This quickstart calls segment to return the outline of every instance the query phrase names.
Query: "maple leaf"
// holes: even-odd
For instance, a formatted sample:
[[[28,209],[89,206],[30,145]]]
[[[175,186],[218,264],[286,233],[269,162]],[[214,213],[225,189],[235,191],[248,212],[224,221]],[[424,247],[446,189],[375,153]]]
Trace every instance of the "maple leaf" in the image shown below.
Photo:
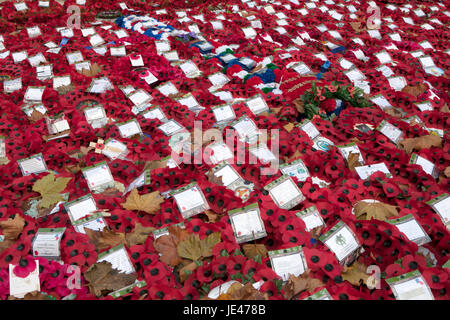
[[[361,22],[349,22],[350,25],[356,33],[361,33],[359,32],[366,30],[362,26]]]
[[[117,233],[108,229],[104,227],[102,231],[98,231],[87,228],[84,228],[86,235],[90,238],[91,242],[95,245],[97,250],[100,251],[107,248],[121,244],[125,244],[125,237],[124,233]]]
[[[135,227],[131,233],[127,233],[125,237],[126,237],[126,242],[128,247],[130,247],[137,244],[141,244],[145,243],[146,240],[150,233],[151,233],[156,229],[153,227],[145,227],[140,224],[141,223],[136,223]]]
[[[355,170],[355,166],[356,167],[362,166],[362,164],[359,160],[360,153],[351,152],[348,156],[347,162],[348,164],[348,168],[353,171]]]
[[[423,136],[416,138],[411,138],[400,141],[399,145],[400,149],[404,149],[406,153],[410,154],[414,150],[418,151],[432,147],[437,147],[441,148],[442,146],[442,140],[439,136],[432,134],[424,136]]]
[[[54,205],[63,200],[63,199],[60,193],[65,189],[67,185],[71,178],[65,178],[61,177],[55,179],[55,175],[52,173],[40,179],[35,182],[32,189],[34,191],[40,193],[42,198],[38,206],[42,208],[49,208]]]
[[[354,210],[356,218],[360,220],[369,220],[373,217],[375,219],[383,221],[388,218],[394,216],[398,216],[398,213],[396,207],[391,205],[380,202],[371,203],[364,201],[360,201],[354,206]]]
[[[293,101],[295,107],[298,112],[302,114],[305,113],[304,106],[304,105],[303,101],[299,98]]]
[[[203,239],[200,239],[199,234],[191,235],[185,240],[179,243],[177,247],[177,252],[180,257],[195,261],[204,258],[211,256],[212,252],[212,248],[221,241],[221,233],[215,232]]]
[[[223,179],[222,181],[222,176],[216,177],[213,172],[209,171],[208,170],[207,177],[208,181],[219,186],[224,186]]]
[[[14,218],[9,218],[8,220],[2,221],[0,223],[0,227],[2,230],[3,234],[5,237],[5,239],[12,240],[16,240],[22,231],[25,225],[25,220],[19,214],[15,214]]]
[[[160,204],[164,202],[164,198],[160,197],[159,191],[157,191],[147,194],[140,196],[136,188],[131,191],[131,193],[127,198],[125,203],[121,203],[123,208],[129,210],[134,210],[144,212],[151,214],[155,214],[156,212],[160,210]]]
[[[183,283],[188,278],[190,274],[198,268],[198,264],[194,261],[193,261],[188,264],[180,269],[179,273],[180,277],[180,281]]]
[[[189,237],[189,232],[186,230],[178,227],[170,226],[169,229],[169,234],[158,237],[153,243],[155,250],[161,253],[160,260],[168,265],[173,267],[177,265],[182,261],[177,251],[177,246],[179,242],[183,241]]]
[[[213,223],[218,221],[220,216],[218,215],[220,214],[218,214],[213,211],[209,209],[204,212],[204,213],[208,218],[208,222]]]
[[[91,293],[98,297],[102,296],[105,291],[112,292],[121,289],[134,283],[137,277],[136,274],[129,274],[121,273],[116,269],[112,269],[112,264],[106,261],[101,262],[92,264],[89,269],[84,273],[84,277],[88,283]]]
[[[263,258],[267,257],[267,250],[264,244],[244,244],[242,247],[245,254],[248,258],[254,258],[259,255],[262,259]]]
[[[91,65],[90,69],[82,69],[81,72],[84,76],[90,77],[94,77],[95,76],[99,73],[100,73],[101,69],[97,63],[95,63]]]
[[[143,171],[148,170],[152,171],[153,170],[159,168],[165,168],[167,165],[168,160],[167,159],[165,160],[155,160],[146,162],[144,166]]]
[[[26,294],[25,295],[23,298],[18,298],[14,296],[10,295],[7,300],[52,300],[47,296],[38,291],[34,291]]]
[[[383,111],[387,114],[397,118],[399,118],[403,117],[403,113],[401,112],[399,108],[389,107],[390,108],[385,108]]]
[[[15,241],[10,239],[6,239],[6,237],[4,240],[0,242],[0,255],[4,250],[8,249],[11,245],[15,243]]]
[[[446,104],[441,108],[440,112],[446,113],[450,113],[450,108],[449,110],[448,104]]]
[[[445,177],[450,178],[450,166],[447,166],[443,173],[444,173]]]
[[[303,156],[301,152],[298,150],[297,149],[293,155],[289,157],[285,157],[285,162],[290,162],[297,159],[302,157]]]
[[[45,116],[45,115],[35,109],[33,109],[33,111],[29,117],[29,120],[32,122],[36,122],[42,120]]]
[[[244,285],[238,282],[230,286],[226,293],[219,296],[217,300],[231,300],[268,300],[268,295],[265,293],[263,293],[253,287],[252,283],[248,282]]]
[[[367,285],[367,282],[370,276],[370,275],[366,273],[367,267],[367,266],[357,261],[356,261],[349,267],[344,267],[344,269],[341,274],[342,278],[347,281],[351,283],[352,285],[359,286],[363,283]]]
[[[304,291],[311,291],[315,289],[324,285],[319,279],[309,277],[310,269],[307,269],[306,271],[297,277],[291,274],[286,284],[282,287],[283,295],[285,298],[289,300]]]
[[[401,91],[401,92],[409,94],[417,98],[418,96],[422,94],[426,91],[428,90],[428,86],[424,83],[420,82],[419,85],[414,85],[416,86],[410,85],[408,85],[404,87]]]
[[[315,228],[310,231],[310,234],[312,238],[318,240],[320,238],[322,231],[324,227],[325,226],[320,226]]]
[[[288,132],[290,132],[294,129],[295,125],[293,123],[289,123],[283,126],[283,128]]]

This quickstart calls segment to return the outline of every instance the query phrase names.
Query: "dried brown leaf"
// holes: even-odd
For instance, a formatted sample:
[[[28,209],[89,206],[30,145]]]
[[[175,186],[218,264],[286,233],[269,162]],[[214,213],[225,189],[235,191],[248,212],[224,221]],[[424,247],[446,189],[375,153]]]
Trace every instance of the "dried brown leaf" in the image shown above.
[[[159,191],[157,191],[147,194],[140,196],[137,189],[133,189],[130,194],[127,198],[125,203],[121,203],[123,208],[129,210],[135,210],[141,212],[145,212],[150,214],[154,214],[160,210],[160,204],[164,202],[164,198],[160,197]]]
[[[409,154],[413,152],[414,151],[418,151],[432,147],[435,147],[442,148],[442,140],[439,136],[432,134],[424,136],[423,136],[416,138],[410,138],[400,141],[399,145],[400,149],[405,150],[405,152]]]
[[[264,244],[245,244],[242,246],[245,256],[247,256],[249,258],[254,258],[259,255],[262,259],[263,258],[267,257],[267,250]]]
[[[0,227],[2,230],[3,234],[5,237],[5,239],[12,240],[16,240],[19,236],[23,229],[25,225],[25,220],[19,214],[15,214],[14,218],[9,218],[8,220],[2,221],[0,223]]]
[[[286,284],[282,288],[283,296],[289,300],[304,291],[311,291],[315,289],[324,285],[320,280],[313,278],[309,277],[310,269],[307,269],[305,272],[298,276],[290,275],[290,276]]]
[[[180,269],[179,273],[180,277],[180,281],[183,283],[188,278],[190,274],[198,268],[198,264],[195,262],[193,261],[191,262],[182,268]]]
[[[121,244],[125,244],[125,237],[124,233],[119,233],[112,231],[105,227],[102,231],[98,231],[87,228],[84,228],[86,235],[90,238],[91,242],[95,245],[98,251]]]
[[[357,167],[362,166],[362,164],[359,160],[359,158],[360,154],[358,153],[351,152],[348,156],[347,161],[348,164],[348,168],[352,171],[354,171],[356,166]]]
[[[155,250],[161,253],[160,260],[170,266],[174,267],[182,261],[177,251],[177,246],[179,242],[183,241],[189,237],[189,232],[186,230],[178,227],[171,226],[169,229],[169,234],[158,237],[153,243]]]
[[[105,294],[105,290],[108,294],[113,291],[121,289],[132,284],[136,281],[136,274],[129,274],[121,273],[117,270],[112,268],[112,264],[106,261],[101,261],[103,262],[93,264],[84,274],[84,277],[87,282],[91,292],[96,296],[99,297]]]
[[[147,238],[155,229],[154,227],[145,227],[140,224],[141,223],[136,223],[135,227],[131,233],[127,233],[125,237],[126,237],[126,242],[128,247],[130,247],[137,244],[144,244]]]
[[[180,257],[194,261],[211,256],[212,254],[212,249],[215,245],[221,241],[221,233],[216,232],[209,235],[205,239],[200,239],[199,234],[191,235],[185,240],[179,243],[177,247],[177,252]]]
[[[366,273],[367,267],[367,266],[357,261],[356,261],[349,267],[345,267],[341,274],[342,278],[347,281],[351,283],[352,285],[359,286],[362,284],[366,284],[367,286],[367,280],[369,279],[370,275]]]
[[[371,203],[364,201],[360,201],[354,206],[354,210],[356,218],[360,220],[370,220],[372,217],[377,220],[384,221],[389,218],[393,216],[398,216],[398,213],[396,207],[391,205],[380,202]]]

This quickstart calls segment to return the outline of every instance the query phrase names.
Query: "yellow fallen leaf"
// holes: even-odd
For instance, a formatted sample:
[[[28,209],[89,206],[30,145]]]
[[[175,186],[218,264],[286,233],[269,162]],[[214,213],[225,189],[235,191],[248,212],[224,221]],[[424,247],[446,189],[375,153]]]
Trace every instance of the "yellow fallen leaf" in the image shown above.
[[[159,195],[159,191],[157,191],[147,194],[140,196],[136,188],[131,191],[131,193],[127,198],[125,203],[122,203],[122,207],[128,210],[132,210],[149,213],[150,214],[154,214],[160,210],[160,204],[164,202],[164,199]]]
[[[376,202],[372,203],[364,201],[360,201],[354,206],[354,210],[356,218],[362,220],[369,220],[373,217],[375,219],[379,220],[384,221],[388,218],[394,216],[398,216],[398,213],[396,207],[391,205],[380,202]]]

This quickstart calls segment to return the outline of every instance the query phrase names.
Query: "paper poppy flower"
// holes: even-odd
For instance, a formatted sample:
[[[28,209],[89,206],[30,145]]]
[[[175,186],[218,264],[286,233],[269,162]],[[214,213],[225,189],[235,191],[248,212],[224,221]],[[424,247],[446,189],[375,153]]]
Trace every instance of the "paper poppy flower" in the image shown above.
[[[17,265],[13,268],[13,272],[17,277],[24,278],[28,277],[28,275],[36,269],[37,265],[33,256],[28,256],[24,258],[21,258],[18,265]]]

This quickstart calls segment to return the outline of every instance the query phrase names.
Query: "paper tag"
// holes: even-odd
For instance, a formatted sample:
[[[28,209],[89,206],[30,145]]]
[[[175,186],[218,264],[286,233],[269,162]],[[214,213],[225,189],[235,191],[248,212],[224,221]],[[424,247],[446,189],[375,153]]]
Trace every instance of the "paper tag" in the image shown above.
[[[97,164],[90,167],[84,168],[82,170],[83,175],[87,181],[88,186],[91,191],[96,192],[106,188],[113,187],[114,185],[114,180],[109,168],[106,162],[101,162]]]
[[[262,238],[267,235],[264,224],[260,216],[260,209],[256,203],[246,207],[238,209],[233,210],[228,212],[236,241],[238,243],[242,243]]]
[[[306,209],[296,213],[297,216],[302,219],[306,226],[306,231],[310,232],[314,229],[325,225],[325,223],[320,214],[315,206],[313,206],[306,208]]]
[[[368,178],[374,173],[380,171],[384,173],[389,177],[391,177],[392,176],[387,167],[384,163],[377,163],[379,164],[374,164],[370,165],[355,167],[355,170],[359,176],[363,180]]]
[[[120,133],[123,138],[128,138],[133,136],[142,134],[142,131],[140,126],[137,120],[134,119],[123,123],[116,124]]]
[[[287,164],[280,165],[280,169],[283,175],[287,175],[291,177],[295,177],[298,181],[304,181],[310,176],[309,172],[307,168],[301,159],[299,159]]]
[[[120,245],[100,254],[97,263],[104,261],[106,261],[112,264],[112,268],[117,270],[122,273],[129,274],[136,272],[124,246]]]
[[[230,105],[219,105],[221,106],[213,107],[212,110],[214,115],[217,122],[225,122],[233,120],[236,116],[233,109]]]
[[[433,294],[422,276],[418,270],[402,275],[401,276],[393,277],[386,280],[390,287],[397,300],[434,300]]]
[[[179,124],[174,120],[171,119],[162,125],[161,125],[157,128],[159,129],[167,136],[171,136],[183,130],[185,130],[184,127]]]
[[[181,214],[185,219],[209,209],[209,206],[200,188],[194,183],[186,187],[181,188],[171,193],[176,202]]]
[[[25,278],[17,277],[13,271],[16,266],[17,265],[9,264],[9,294],[17,298],[22,298],[28,293],[36,291],[40,292],[39,265],[39,260],[35,260],[36,264],[36,268]]]
[[[95,214],[83,219],[78,220],[72,223],[76,231],[83,234],[86,234],[85,228],[90,229],[96,231],[102,231],[107,225],[104,219],[101,215],[102,214]]]
[[[77,51],[75,52],[71,52],[73,53],[66,54],[66,58],[67,58],[69,64],[74,64],[74,63],[83,61],[84,59],[81,53],[82,52]]]
[[[391,124],[384,120],[378,125],[377,130],[379,131],[388,138],[395,144],[397,144],[403,136],[403,132],[399,129]]]
[[[11,54],[13,59],[14,63],[19,63],[27,59],[28,56],[26,51],[21,51],[19,52],[15,52]]]
[[[349,227],[345,223],[341,221],[336,224],[330,231],[320,237],[320,240],[333,252],[340,263],[344,263],[346,264],[352,260],[348,261],[346,260],[350,257],[355,253],[360,246],[357,239]]]
[[[263,188],[269,192],[270,196],[278,207],[288,210],[294,207],[305,199],[301,191],[293,181],[291,177],[287,176],[283,176]]]
[[[261,113],[269,110],[269,108],[267,104],[263,98],[261,97],[263,96],[258,95],[258,96],[248,99],[245,103],[247,107],[251,110],[253,114],[257,115]]]
[[[91,194],[89,194],[82,197],[67,203],[66,202],[64,206],[67,212],[72,223],[77,221],[86,216],[90,215],[97,210],[96,202],[95,201]]]
[[[40,228],[38,229],[32,244],[33,252],[33,256],[38,257],[44,257],[48,259],[58,259],[60,255],[60,242],[63,235],[65,231],[65,228],[49,229]]]
[[[393,224],[397,227],[400,232],[404,233],[409,240],[416,243],[418,246],[431,242],[431,240],[425,232],[420,224],[416,220],[413,215],[410,214],[397,219],[390,219],[386,221]]]
[[[271,251],[268,252],[272,267],[275,273],[281,277],[283,281],[288,281],[290,274],[296,277],[305,272],[307,268],[307,263],[302,248],[299,246],[293,248]]]

